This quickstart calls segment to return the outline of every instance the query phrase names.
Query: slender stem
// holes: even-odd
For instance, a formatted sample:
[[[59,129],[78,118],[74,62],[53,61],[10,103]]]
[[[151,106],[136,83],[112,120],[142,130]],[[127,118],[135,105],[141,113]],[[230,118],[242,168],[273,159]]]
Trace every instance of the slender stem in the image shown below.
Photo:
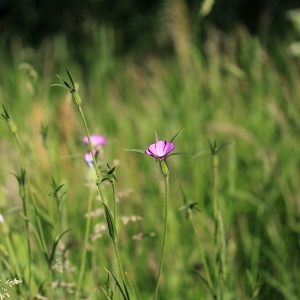
[[[5,239],[6,245],[8,250],[9,256],[13,262],[15,269],[16,274],[18,277],[18,279],[20,279],[22,278],[21,274],[22,274],[19,267],[17,259],[15,254],[16,252],[13,248],[10,238],[9,234],[9,230],[6,224],[4,224],[6,223],[2,224],[4,229],[3,228],[3,232]]]
[[[36,214],[40,237],[42,242],[43,250],[46,257],[47,259],[47,248],[43,231],[40,219],[39,214],[37,211],[37,206],[35,197],[32,191],[30,176],[26,176],[27,181],[28,183],[29,193],[32,200],[34,209]],[[15,138],[17,142],[19,149],[23,166],[23,167],[26,172],[27,175],[28,173],[26,167],[27,164],[26,163],[24,154],[23,150],[18,134],[15,134]]]
[[[213,294],[213,287],[210,272],[208,267],[206,258],[202,242],[199,236],[197,227],[195,222],[195,218],[192,211],[191,210],[190,216],[189,218],[192,224],[197,240],[199,247],[201,258],[206,276],[207,281],[209,289]]]
[[[117,242],[113,240],[113,243],[115,252],[117,259],[118,264],[120,273],[121,273],[121,277],[123,282],[124,290],[125,288],[125,292],[127,295],[127,289],[125,280],[124,273],[121,261],[118,250],[116,243],[117,245]]]
[[[226,275],[226,238],[225,234],[224,223],[221,210],[220,210],[217,193],[218,175],[218,159],[217,154],[214,154],[212,158],[213,174],[213,194],[214,208],[215,230],[215,245],[216,265],[215,272],[218,284],[217,289],[217,299],[221,300],[224,298]]]
[[[83,112],[81,106],[78,106],[79,111],[83,122],[84,124],[88,140],[89,148],[91,152],[93,160],[93,163],[97,178],[97,186],[98,192],[102,202],[106,203],[105,202],[102,190],[100,183],[101,182],[100,177],[99,171],[97,165],[96,159],[94,154],[93,147],[91,142],[90,135],[86,120]]]
[[[27,241],[27,246],[28,266],[28,272],[29,270],[28,279],[28,285],[30,285],[31,277],[31,260],[32,262],[31,247],[29,233],[29,221],[28,217],[26,199],[25,188],[26,187],[22,186],[23,192],[21,196],[22,199],[23,213],[25,217],[25,222]],[[25,172],[24,176],[27,178],[28,176],[26,172],[25,165],[25,159],[21,142],[17,133],[15,133],[14,136],[18,146],[20,154],[21,160],[21,164],[24,172]]]
[[[80,105],[76,107],[78,107],[82,120],[84,124],[88,140],[89,148],[91,152],[93,160],[93,163],[97,178],[97,189],[102,203],[106,203],[105,202],[100,182],[101,184],[100,176],[95,157],[90,137],[88,126],[82,109]],[[123,270],[122,265],[118,251],[117,244],[116,246],[116,242],[117,241],[112,238],[113,243],[115,252],[117,259],[119,268],[126,293],[127,293],[127,289]],[[114,201],[114,217],[113,215],[115,228],[116,228],[116,208],[115,189],[114,184],[112,184]]]
[[[116,216],[116,200],[115,185],[113,181],[112,181],[111,185],[112,183],[113,198],[113,212],[114,224],[117,231]]]
[[[28,176],[26,159],[25,158],[24,151],[18,134],[17,131],[14,135],[16,141],[19,149],[21,159],[21,163],[25,172],[28,185],[29,194],[32,201],[34,210],[36,215],[37,222],[39,234],[42,244],[42,246],[45,258],[47,262],[49,272],[51,273],[51,267],[49,263],[47,252],[47,248],[46,244],[43,230],[39,214],[37,210],[37,205],[34,193],[33,194],[30,177]],[[27,243],[28,245],[28,256],[29,272],[28,283],[30,286],[31,276],[31,263],[32,259],[31,254],[31,249],[29,235],[29,222],[27,212],[26,201],[27,200],[22,198],[23,204],[23,211],[26,218]],[[51,279],[52,276],[48,276],[48,279]],[[52,289],[50,289],[50,293],[52,293]],[[50,281],[50,285],[51,287],[51,283]]]
[[[155,300],[157,296],[160,280],[163,264],[164,258],[166,241],[167,227],[168,208],[169,189],[169,175],[165,176],[165,194],[166,192],[165,199],[164,223],[163,236],[162,249],[159,270],[157,278],[156,286],[153,298],[153,300]]]
[[[218,213],[219,205],[217,195],[217,189],[218,181],[217,183],[218,175],[217,177],[218,171],[218,159],[217,155],[213,155],[212,157],[213,173],[213,196],[214,212],[214,216],[215,222],[217,222],[218,216],[217,217]]]
[[[91,227],[91,215],[93,195],[93,189],[91,185],[89,192],[88,203],[87,215],[87,219],[85,231],[84,242],[84,247],[82,255],[80,271],[79,279],[77,284],[77,288],[76,299],[79,299],[80,297],[80,291],[84,274],[85,267],[86,261],[87,248],[88,244],[88,239]]]

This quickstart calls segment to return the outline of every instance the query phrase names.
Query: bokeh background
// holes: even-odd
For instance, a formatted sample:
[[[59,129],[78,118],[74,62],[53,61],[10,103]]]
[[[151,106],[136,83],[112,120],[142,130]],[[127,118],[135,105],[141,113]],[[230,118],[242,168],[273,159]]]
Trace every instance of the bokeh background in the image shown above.
[[[119,201],[118,212],[120,216],[139,216],[138,221],[123,224],[120,219],[120,246],[125,268],[140,291],[141,299],[150,299],[154,289],[160,254],[161,243],[163,184],[156,163],[151,157],[122,150],[130,148],[146,149],[155,139],[154,132],[167,141],[181,129],[186,128],[176,140],[176,151],[188,153],[194,157],[172,157],[169,162],[171,173],[171,198],[168,242],[160,299],[214,299],[201,278],[205,276],[196,238],[183,210],[178,210],[183,204],[183,199],[198,203],[197,222],[199,235],[212,273],[215,263],[213,240],[212,170],[208,139],[219,144],[230,143],[219,152],[218,194],[225,223],[227,267],[225,299],[300,299],[300,197],[300,129],[300,87],[300,45],[300,4],[298,0],[214,0],[165,0],[143,1],[139,0],[34,1],[0,0],[0,99],[16,124],[28,161],[28,171],[42,220],[49,250],[57,229],[55,204],[50,195],[52,178],[64,186],[65,193],[60,232],[73,228],[62,240],[71,266],[75,266],[75,270],[58,275],[54,272],[53,277],[76,284],[86,218],[88,168],[83,160],[86,149],[81,140],[85,133],[80,117],[67,91],[50,85],[59,82],[56,73],[67,80],[65,65],[70,70],[78,91],[91,133],[104,135],[109,140],[99,161],[104,170],[107,163],[117,168]],[[3,121],[0,127],[0,212],[6,220],[19,263],[24,265],[26,244],[22,235],[24,224],[18,182],[12,174],[18,172],[20,164],[18,147]],[[101,215],[94,218],[82,295],[88,299],[102,299],[105,274],[104,267],[115,269],[108,235],[97,238]],[[32,234],[35,257],[32,280],[28,287],[32,300],[37,295],[47,296],[47,267]],[[4,281],[15,274],[13,264],[5,251],[1,248],[0,278]],[[56,299],[71,299],[71,291],[59,284],[55,290]],[[29,197],[29,213],[32,224],[36,226],[36,217]],[[138,241],[132,237],[145,233],[145,238]],[[99,202],[94,201],[93,210],[99,208]],[[110,189],[106,186],[106,194],[110,198]],[[1,246],[6,242],[0,237]]]

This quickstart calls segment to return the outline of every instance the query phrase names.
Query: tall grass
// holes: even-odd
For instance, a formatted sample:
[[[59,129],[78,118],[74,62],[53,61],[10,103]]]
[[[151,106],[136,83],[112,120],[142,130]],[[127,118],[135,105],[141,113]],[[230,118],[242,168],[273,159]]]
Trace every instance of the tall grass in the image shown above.
[[[1,81],[0,98],[17,127],[26,160],[27,192],[27,219],[24,214],[17,180],[11,173],[19,173],[21,162],[18,147],[3,121],[0,127],[1,140],[0,173],[0,212],[9,231],[7,235],[0,233],[0,279],[4,282],[20,273],[22,282],[14,289],[20,300],[47,297],[51,299],[71,299],[77,288],[84,243],[90,188],[88,178],[90,170],[84,163],[85,146],[80,142],[86,131],[68,93],[49,85],[57,82],[55,74],[64,74],[65,64],[69,68],[83,102],[86,119],[91,133],[102,134],[109,140],[98,162],[101,170],[107,170],[106,163],[116,168],[118,245],[124,270],[129,276],[142,300],[152,298],[159,266],[163,217],[163,204],[164,182],[153,159],[143,155],[124,152],[126,148],[146,148],[152,143],[155,130],[164,140],[185,127],[185,130],[176,141],[176,149],[191,154],[194,158],[178,157],[169,161],[170,175],[170,195],[167,237],[163,271],[158,294],[159,299],[213,299],[215,295],[220,299],[300,299],[299,280],[300,247],[299,206],[300,183],[299,120],[299,61],[289,57],[283,44],[274,41],[273,53],[268,54],[257,39],[241,29],[235,36],[226,36],[212,29],[202,52],[190,45],[189,59],[184,62],[176,56],[145,56],[139,60],[128,57],[113,57],[114,45],[111,30],[102,28],[95,31],[94,49],[88,53],[88,72],[84,72],[80,65],[71,57],[64,35],[48,41],[37,51],[23,47],[17,42],[11,45],[11,60],[1,51]],[[91,232],[87,247],[85,270],[80,295],[82,299],[105,299],[104,290],[115,299],[122,299],[113,279],[105,269],[117,276],[118,266],[107,230],[101,231],[105,218],[95,191],[92,205]],[[215,270],[220,260],[216,256],[214,238],[215,230],[214,197],[217,197],[224,224],[227,275],[222,292],[218,294],[218,276]],[[217,145],[229,142],[218,154],[218,184],[215,190],[209,143],[206,138],[217,141]],[[196,203],[199,211],[193,210],[193,223],[189,222],[185,210],[179,210],[185,202]],[[113,207],[111,186],[103,184],[103,193],[108,200],[107,205]],[[40,221],[47,251],[46,260],[39,233]],[[28,229],[31,261],[29,266],[27,246],[26,219],[29,223]],[[207,272],[211,277],[211,291],[207,284]]]

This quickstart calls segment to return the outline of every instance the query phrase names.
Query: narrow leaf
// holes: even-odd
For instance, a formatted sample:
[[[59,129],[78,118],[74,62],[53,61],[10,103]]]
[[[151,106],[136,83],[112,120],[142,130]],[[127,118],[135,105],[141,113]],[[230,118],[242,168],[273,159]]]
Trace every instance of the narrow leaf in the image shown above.
[[[48,260],[49,265],[51,265],[53,258],[54,257],[57,246],[61,238],[68,232],[72,230],[72,228],[71,228],[67,230],[66,230],[60,234],[58,238],[56,240],[53,245],[51,254]]]
[[[139,300],[140,300],[140,298],[138,294],[137,290],[132,280],[126,271],[125,274],[127,278],[134,293],[136,299]]]
[[[115,281],[122,295],[125,300],[129,300],[129,297],[126,296],[125,293],[122,288],[119,282],[115,276],[108,270],[105,268],[104,268],[108,273]],[[125,288],[126,288],[125,282],[124,284]],[[127,290],[126,293],[128,294]]]
[[[102,203],[102,204],[104,207],[106,219],[109,231],[109,233],[113,241],[117,240],[116,239],[116,230],[114,222],[113,217],[109,209],[105,203]]]
[[[112,298],[107,294],[106,290],[102,287],[100,287],[102,291],[103,291],[105,295],[108,300],[112,300]]]
[[[155,132],[155,137],[157,143],[159,141],[159,137],[156,131]]]

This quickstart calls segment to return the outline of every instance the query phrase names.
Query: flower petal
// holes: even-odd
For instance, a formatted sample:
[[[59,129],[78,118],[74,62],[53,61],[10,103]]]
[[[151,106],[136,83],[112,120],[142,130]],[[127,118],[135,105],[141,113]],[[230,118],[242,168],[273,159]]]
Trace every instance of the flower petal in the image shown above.
[[[147,150],[144,152],[148,155],[152,156],[157,159],[164,160],[169,153],[174,150],[174,144],[167,141],[159,141],[154,144],[151,144]]]
[[[93,146],[102,145],[106,144],[107,141],[106,140],[103,136],[99,135],[90,135],[91,142]],[[81,140],[86,144],[88,144],[88,137],[86,136]]]
[[[89,166],[90,167],[92,168],[93,166],[93,160],[92,153],[91,151],[87,151],[85,155],[85,160],[86,162]],[[94,149],[93,151],[94,153],[95,159],[98,153],[98,151]]]

